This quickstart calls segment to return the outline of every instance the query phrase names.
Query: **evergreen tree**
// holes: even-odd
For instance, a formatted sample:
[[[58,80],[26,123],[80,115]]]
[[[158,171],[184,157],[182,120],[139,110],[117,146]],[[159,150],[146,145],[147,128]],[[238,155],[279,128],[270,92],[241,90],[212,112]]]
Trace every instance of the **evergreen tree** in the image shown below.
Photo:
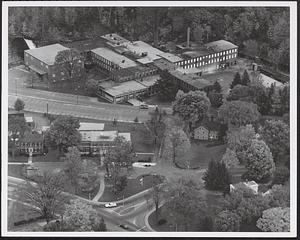
[[[15,102],[14,107],[16,111],[20,111],[24,109],[25,105],[25,104],[22,100],[18,98]]]
[[[238,71],[235,75],[230,87],[231,90],[234,86],[235,86],[239,84],[241,84],[241,77],[239,72]]]
[[[220,93],[222,90],[222,88],[219,82],[217,80],[213,85],[214,90],[216,93]]]
[[[217,190],[225,192],[229,190],[229,185],[231,182],[231,176],[225,164],[222,162],[211,160],[209,164],[208,168],[204,175],[203,179],[205,183],[205,187],[210,190]]]
[[[242,76],[241,83],[241,85],[245,85],[245,86],[249,84],[250,82],[249,74],[248,74],[247,70],[245,70]]]

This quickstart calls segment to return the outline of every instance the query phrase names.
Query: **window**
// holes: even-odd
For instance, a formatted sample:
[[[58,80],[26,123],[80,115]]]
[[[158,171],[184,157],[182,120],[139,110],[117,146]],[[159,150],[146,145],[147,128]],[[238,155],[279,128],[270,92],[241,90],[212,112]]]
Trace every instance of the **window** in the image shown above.
[[[40,65],[43,66],[43,64],[44,63],[40,62]]]
[[[64,75],[64,72],[61,72],[61,75]]]
[[[202,57],[200,57],[200,60],[202,60]]]
[[[48,65],[46,65],[47,70],[48,69]]]
[[[52,77],[55,77],[55,74],[52,74]]]

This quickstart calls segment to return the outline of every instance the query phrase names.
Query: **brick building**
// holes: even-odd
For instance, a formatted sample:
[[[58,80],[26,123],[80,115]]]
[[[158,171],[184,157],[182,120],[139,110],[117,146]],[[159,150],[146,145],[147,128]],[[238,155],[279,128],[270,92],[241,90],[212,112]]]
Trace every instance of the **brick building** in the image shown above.
[[[31,71],[39,75],[41,79],[45,80],[49,80],[49,82],[57,82],[62,80],[66,80],[70,78],[68,71],[64,65],[65,64],[56,64],[55,59],[57,55],[60,51],[71,50],[59,44],[54,44],[38,48],[26,50],[24,52],[24,62],[26,67]],[[73,77],[77,77],[82,74],[83,64],[83,60],[79,57],[74,59],[73,63],[75,66],[73,72]]]

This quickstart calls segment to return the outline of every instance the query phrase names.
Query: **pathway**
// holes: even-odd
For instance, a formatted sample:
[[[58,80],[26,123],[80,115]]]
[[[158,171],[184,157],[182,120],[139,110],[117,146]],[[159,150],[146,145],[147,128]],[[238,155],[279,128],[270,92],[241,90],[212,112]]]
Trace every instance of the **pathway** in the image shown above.
[[[97,194],[92,200],[92,201],[97,202],[98,202],[98,201],[101,197],[103,195],[105,188],[105,172],[100,172],[99,175],[100,181],[100,185],[99,190]]]

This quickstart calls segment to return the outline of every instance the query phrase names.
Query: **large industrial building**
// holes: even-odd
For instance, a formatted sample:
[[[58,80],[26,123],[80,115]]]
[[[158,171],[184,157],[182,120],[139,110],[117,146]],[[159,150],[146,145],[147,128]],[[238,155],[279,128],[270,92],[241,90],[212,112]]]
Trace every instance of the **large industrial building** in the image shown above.
[[[25,66],[31,71],[39,75],[41,79],[45,80],[49,80],[51,82],[57,82],[62,80],[66,80],[70,78],[67,68],[62,64],[56,64],[55,59],[58,53],[65,50],[69,50],[70,49],[65,47],[60,44],[55,44],[33,49],[25,50],[24,53],[24,58]],[[73,69],[72,77],[80,77],[82,73],[83,66],[83,61],[80,57],[73,60],[73,64],[77,65]]]

